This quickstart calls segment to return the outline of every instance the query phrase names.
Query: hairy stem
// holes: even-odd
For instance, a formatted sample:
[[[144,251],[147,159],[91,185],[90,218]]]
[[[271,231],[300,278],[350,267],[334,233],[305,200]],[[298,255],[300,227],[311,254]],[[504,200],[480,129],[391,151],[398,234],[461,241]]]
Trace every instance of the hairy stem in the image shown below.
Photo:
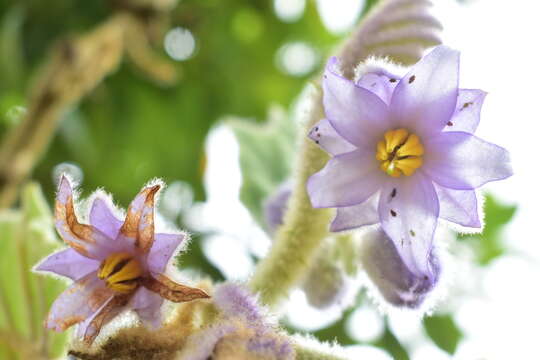
[[[304,273],[321,242],[327,234],[327,226],[332,213],[326,209],[314,209],[309,200],[305,185],[311,175],[322,168],[328,159],[327,155],[306,137],[302,135],[297,167],[296,182],[284,219],[284,223],[278,231],[272,248],[268,256],[259,263],[249,285],[254,292],[260,293],[261,301],[268,306],[275,306],[288,295],[290,289],[296,285]],[[313,106],[306,125],[305,132],[324,116],[322,105],[322,96],[319,90],[313,99]]]
[[[332,215],[330,209],[314,209],[311,205],[306,189],[306,184],[309,177],[323,167],[328,159],[328,155],[310,140],[306,135],[311,127],[324,117],[321,90],[318,86],[316,95],[312,99],[312,107],[300,138],[301,142],[297,162],[297,173],[295,179],[295,185],[284,218],[284,223],[278,230],[272,247],[268,256],[259,262],[249,285],[253,291],[260,293],[261,301],[265,304],[272,307],[278,305],[280,301],[287,297],[290,290],[299,282],[309,266],[323,240],[328,234],[328,224]],[[347,69],[343,69],[346,76],[353,77],[353,67],[367,56],[359,47],[354,37],[346,41],[340,52],[340,58],[349,59]],[[357,61],[353,62],[350,57],[356,57]]]
[[[322,96],[320,92],[313,98],[313,105],[304,131],[301,135],[301,142],[297,167],[296,184],[288,204],[289,208],[285,214],[283,226],[278,230],[276,238],[268,256],[259,263],[250,284],[252,290],[261,294],[261,301],[270,306],[276,306],[299,281],[307,270],[323,239],[328,235],[327,228],[331,215],[328,209],[312,209],[306,190],[306,182],[310,176],[324,166],[327,160],[325,153],[309,140],[306,135],[310,127],[325,116],[322,106]],[[374,55],[388,58],[406,65],[417,61],[426,47],[435,45],[441,41],[434,35],[441,26],[434,17],[425,25],[415,22],[414,17],[410,18],[406,17],[392,24],[385,23],[388,14],[416,7],[421,14],[429,6],[429,2],[419,0],[406,2],[395,0],[385,0],[370,10],[357,28],[345,42],[338,53],[341,63],[341,69],[345,77],[353,79],[355,67],[369,56]],[[433,36],[415,38],[394,36],[391,48],[384,42],[374,46],[366,46],[367,40],[386,30],[391,24],[394,30],[405,23],[416,26]]]

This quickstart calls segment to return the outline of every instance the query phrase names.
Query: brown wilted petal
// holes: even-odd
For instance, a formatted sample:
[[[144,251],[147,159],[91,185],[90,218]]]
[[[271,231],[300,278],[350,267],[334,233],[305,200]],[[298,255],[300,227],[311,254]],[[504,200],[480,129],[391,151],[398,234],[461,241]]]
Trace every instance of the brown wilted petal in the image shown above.
[[[154,186],[144,188],[135,198],[129,206],[125,221],[120,230],[120,235],[132,242],[132,243],[144,253],[148,252],[152,246],[154,241],[154,196],[161,187],[161,185],[154,185]]]
[[[142,285],[148,289],[159,294],[162,297],[173,302],[184,302],[202,298],[207,298],[211,297],[207,293],[200,289],[194,288],[179,284],[171,280],[167,277],[161,274],[154,277],[147,277],[142,280]]]
[[[97,229],[90,225],[82,224],[77,219],[73,203],[73,192],[71,184],[64,175],[61,179],[55,205],[55,211],[56,227],[58,232],[65,242],[83,256],[100,260],[107,256],[112,245],[111,240],[107,236]]]

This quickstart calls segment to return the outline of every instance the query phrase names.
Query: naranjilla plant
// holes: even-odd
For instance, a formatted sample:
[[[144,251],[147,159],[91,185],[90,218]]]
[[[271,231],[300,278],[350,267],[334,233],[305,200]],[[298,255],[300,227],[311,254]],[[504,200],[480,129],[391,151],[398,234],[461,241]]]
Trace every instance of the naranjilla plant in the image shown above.
[[[241,199],[255,221],[273,239],[267,253],[258,261],[248,279],[219,281],[201,272],[180,270],[179,263],[202,254],[196,239],[188,251],[190,233],[173,226],[182,216],[176,212],[168,218],[157,207],[160,196],[172,204],[161,180],[152,180],[140,190],[125,211],[113,203],[112,196],[99,189],[85,199],[76,189],[83,183],[64,173],[54,179],[57,185],[53,216],[41,202],[38,217],[26,189],[22,198],[22,213],[0,213],[0,225],[8,232],[18,233],[17,244],[7,237],[0,244],[25,260],[19,265],[0,265],[6,273],[16,266],[32,275],[17,286],[1,286],[0,309],[9,309],[0,319],[0,325],[12,322],[12,313],[21,312],[4,292],[20,292],[27,300],[45,293],[42,303],[27,302],[30,324],[7,337],[0,331],[0,357],[48,359],[60,355],[64,337],[54,345],[34,319],[42,320],[45,329],[63,332],[74,326],[65,352],[70,359],[257,360],[341,360],[358,358],[340,344],[321,341],[309,335],[298,335],[282,317],[293,290],[302,289],[309,304],[321,311],[334,307],[344,311],[364,300],[364,287],[382,310],[395,309],[423,316],[431,312],[446,273],[448,231],[442,227],[449,224],[461,232],[478,233],[484,225],[480,186],[512,175],[508,151],[474,136],[486,92],[459,88],[459,52],[440,43],[441,23],[428,11],[428,0],[382,0],[371,9],[297,100],[305,111],[287,112],[273,105],[268,123],[258,127],[236,119],[226,121],[238,139],[243,180]],[[165,85],[180,76],[150,52],[149,43],[175,1],[116,1],[117,14],[93,35],[59,49],[38,88],[29,115],[0,152],[0,174],[17,173],[0,179],[0,204],[12,204],[18,187],[54,130],[61,114],[117,66],[124,51],[146,74]],[[232,29],[245,42],[255,41],[251,32],[260,26],[258,17],[247,10],[234,18]],[[29,141],[36,152],[26,158],[27,146],[17,140],[36,121],[47,122]],[[81,53],[85,64],[106,63],[94,76],[76,76],[88,70],[76,61]],[[24,164],[13,169],[1,155],[12,154]],[[52,236],[53,224],[64,248],[42,239]],[[29,254],[29,242],[37,234],[36,253]],[[150,166],[135,159],[133,173]],[[18,348],[35,340],[37,345],[18,354]],[[48,291],[33,283],[41,275]],[[67,281],[67,288],[61,293],[58,276]],[[182,55],[166,40],[167,51]],[[64,67],[70,76],[53,76]],[[71,91],[70,82],[76,82],[78,91]],[[98,61],[102,51],[111,54]],[[167,141],[166,151],[175,151]],[[161,127],[157,121],[151,131]]]

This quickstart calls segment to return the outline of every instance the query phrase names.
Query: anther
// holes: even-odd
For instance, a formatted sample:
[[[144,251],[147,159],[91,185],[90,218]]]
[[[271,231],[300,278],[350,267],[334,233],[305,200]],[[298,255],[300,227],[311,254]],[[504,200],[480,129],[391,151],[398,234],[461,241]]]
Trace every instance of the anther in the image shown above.
[[[114,253],[105,259],[100,266],[97,277],[105,281],[108,287],[119,292],[125,293],[129,293],[137,287],[138,281],[142,274],[142,270],[139,261],[134,258],[131,254],[125,253]]]
[[[390,176],[395,177],[399,177],[402,175],[409,176],[413,174],[423,163],[422,155],[424,154],[424,148],[418,136],[414,134],[410,134],[406,129],[398,129],[389,131],[384,134],[384,139],[377,143],[376,154],[376,159],[381,162],[380,169]]]

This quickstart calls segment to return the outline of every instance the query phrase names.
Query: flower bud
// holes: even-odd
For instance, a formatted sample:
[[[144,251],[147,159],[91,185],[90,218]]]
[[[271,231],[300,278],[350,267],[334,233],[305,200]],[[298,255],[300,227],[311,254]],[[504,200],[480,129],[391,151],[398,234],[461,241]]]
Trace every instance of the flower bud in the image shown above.
[[[309,304],[317,308],[322,309],[326,308],[338,302],[342,298],[346,288],[346,280],[344,271],[336,264],[326,257],[318,256],[318,257],[305,279],[303,285],[303,289],[306,295]]]
[[[426,274],[422,275],[412,271],[406,266],[399,254],[394,243],[383,231],[379,229],[366,234],[361,244],[360,259],[368,276],[377,288],[385,300],[396,307],[417,308],[422,304],[426,297],[435,286],[439,280],[441,268],[438,257],[432,251],[429,257],[429,264],[431,268],[431,274]]]
[[[285,212],[287,208],[287,203],[289,199],[292,192],[292,181],[286,181],[281,184],[276,191],[267,198],[264,203],[264,216],[267,228],[270,234],[273,234],[280,225],[282,225]]]

